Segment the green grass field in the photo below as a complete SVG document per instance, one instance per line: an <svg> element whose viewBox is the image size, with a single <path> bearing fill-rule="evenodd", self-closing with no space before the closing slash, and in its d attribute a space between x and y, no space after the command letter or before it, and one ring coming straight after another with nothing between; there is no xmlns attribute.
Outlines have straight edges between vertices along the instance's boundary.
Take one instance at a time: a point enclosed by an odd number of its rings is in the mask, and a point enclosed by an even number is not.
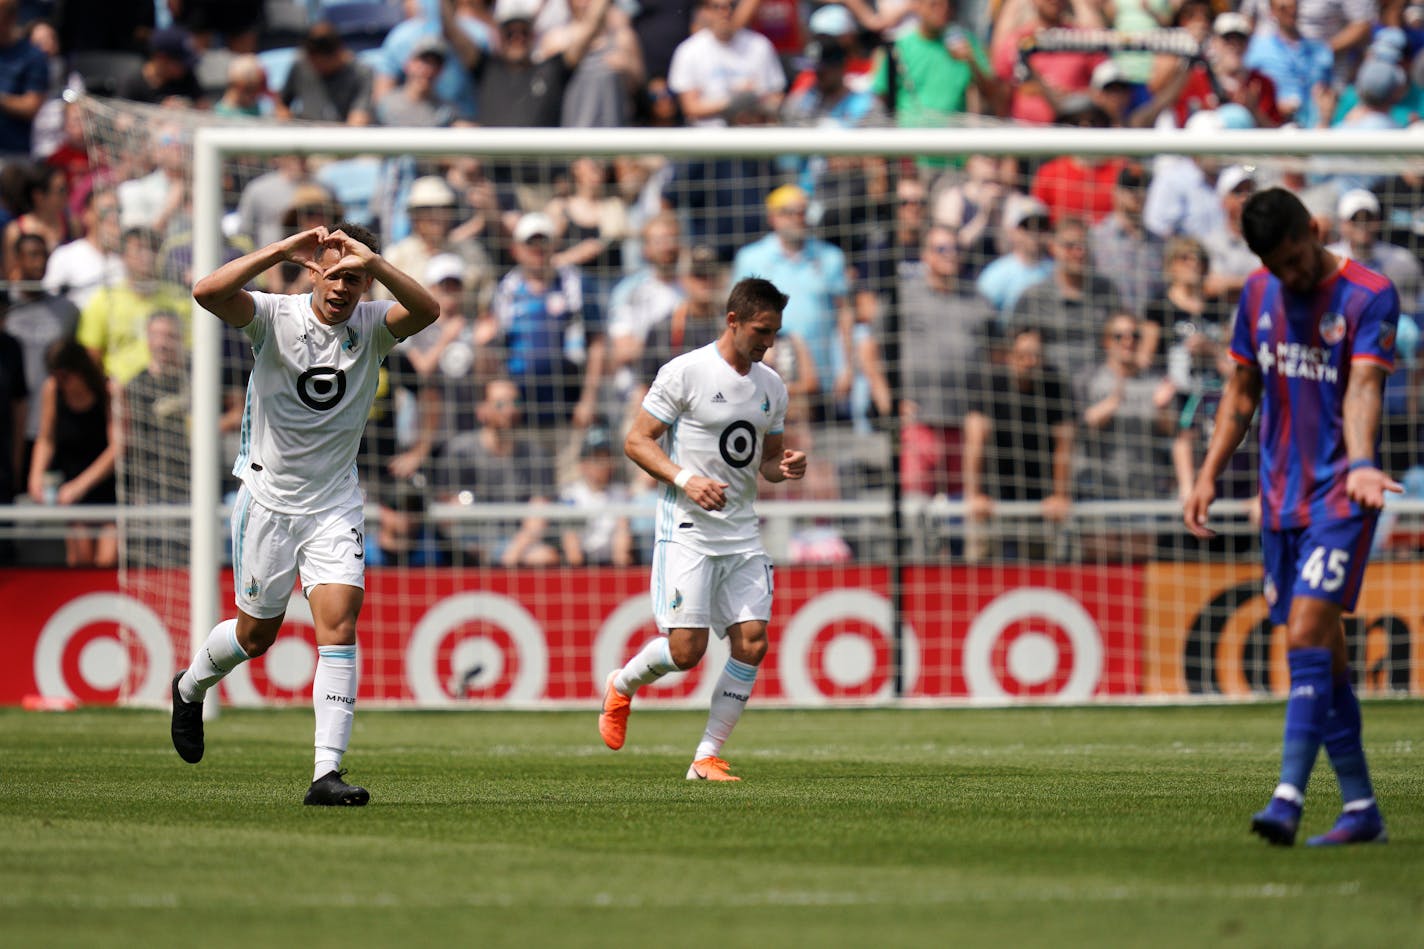
<svg viewBox="0 0 1424 949"><path fill-rule="evenodd" d="M169 746L167 713L103 710L40 714L0 709L0 942L7 946L858 946L1420 946L1424 939L1424 744L1419 702L1366 705L1367 745L1393 839L1389 845L1327 851L1271 848L1246 830L1274 784L1282 710L1280 704L1189 708L748 712L726 754L746 780L731 786L683 781L704 714L635 711L628 748L613 754L599 744L592 713L360 713L347 765L374 798L365 809L314 809L299 804L310 775L310 711L229 711L209 726L207 759L198 766L183 765ZM1337 789L1321 758L1306 815L1306 832L1326 830L1338 808Z"/></svg>

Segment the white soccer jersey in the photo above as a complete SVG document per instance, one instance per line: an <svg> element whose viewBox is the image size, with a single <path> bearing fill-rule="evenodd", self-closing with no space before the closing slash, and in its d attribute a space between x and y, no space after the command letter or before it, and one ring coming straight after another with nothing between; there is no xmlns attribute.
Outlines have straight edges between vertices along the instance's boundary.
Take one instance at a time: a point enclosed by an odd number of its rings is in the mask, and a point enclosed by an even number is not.
<svg viewBox="0 0 1424 949"><path fill-rule="evenodd" d="M645 410L671 427L664 439L670 460L700 475L726 483L726 503L722 511L705 511L674 486L666 485L658 504L656 538L686 545L705 554L718 555L761 551L762 547L754 503L765 435L782 433L788 401L786 385L773 369L755 362L743 377L723 358L714 343L675 358L662 367L642 404Z"/></svg>
<svg viewBox="0 0 1424 949"><path fill-rule="evenodd" d="M243 329L252 342L256 362L248 382L238 455L233 470L261 505L282 514L315 514L347 500L356 481L355 459L378 385L380 364L398 342L384 322L392 301L360 302L347 322L332 327L320 321L312 309L310 294L283 295L254 292L255 318Z"/></svg>

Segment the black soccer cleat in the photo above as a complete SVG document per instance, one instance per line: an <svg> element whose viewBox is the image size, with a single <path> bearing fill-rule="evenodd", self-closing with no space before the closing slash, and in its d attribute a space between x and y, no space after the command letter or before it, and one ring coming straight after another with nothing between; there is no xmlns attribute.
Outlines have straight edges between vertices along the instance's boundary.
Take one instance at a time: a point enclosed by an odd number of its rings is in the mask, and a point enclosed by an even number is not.
<svg viewBox="0 0 1424 949"><path fill-rule="evenodd" d="M348 784L342 780L346 772L333 770L313 782L306 794L303 803L307 805L330 806L363 806L368 803L370 796L367 790L361 787Z"/></svg>
<svg viewBox="0 0 1424 949"><path fill-rule="evenodd" d="M202 759L204 752L203 702L186 702L180 695L178 684L184 673L180 672L172 681L172 705L171 734L174 747L181 758L187 763L197 763Z"/></svg>

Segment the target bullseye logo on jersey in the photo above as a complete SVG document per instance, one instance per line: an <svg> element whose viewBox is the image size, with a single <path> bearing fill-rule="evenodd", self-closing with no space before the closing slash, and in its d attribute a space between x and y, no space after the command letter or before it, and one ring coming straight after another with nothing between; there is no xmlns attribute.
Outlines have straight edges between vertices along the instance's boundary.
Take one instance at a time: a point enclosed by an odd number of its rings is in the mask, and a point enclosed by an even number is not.
<svg viewBox="0 0 1424 949"><path fill-rule="evenodd" d="M747 467L755 457L757 446L756 430L749 421L739 420L728 426L722 433L719 439L719 451L722 458L729 466L738 469Z"/></svg>
<svg viewBox="0 0 1424 949"><path fill-rule="evenodd" d="M326 366L317 366L306 370L298 377L297 384L298 395L302 402L311 408L320 411L327 411L339 404L346 394L347 384L346 372L336 367Z"/></svg>

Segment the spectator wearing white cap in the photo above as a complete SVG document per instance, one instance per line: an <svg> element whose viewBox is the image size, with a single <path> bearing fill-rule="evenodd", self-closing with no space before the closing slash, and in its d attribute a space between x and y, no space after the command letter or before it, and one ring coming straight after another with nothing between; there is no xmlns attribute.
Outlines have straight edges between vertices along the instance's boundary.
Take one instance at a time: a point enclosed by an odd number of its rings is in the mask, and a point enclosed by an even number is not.
<svg viewBox="0 0 1424 949"><path fill-rule="evenodd" d="M457 432L473 430L477 422L475 409L480 397L480 386L501 371L490 345L496 331L491 317L480 308L466 280L467 264L458 254L442 253L431 258L421 274L421 282L441 306L440 315L435 323L398 345L427 388L437 395L435 401L441 408L435 439L437 450L444 441Z"/></svg>
<svg viewBox="0 0 1424 949"><path fill-rule="evenodd" d="M1259 259L1247 245L1242 232L1242 211L1246 201L1257 188L1253 169L1240 165L1231 165L1221 170L1216 177L1215 187L1222 213L1220 226L1206 232L1200 238L1209 262L1204 290L1209 297L1235 302L1248 276L1260 267Z"/></svg>
<svg viewBox="0 0 1424 949"><path fill-rule="evenodd" d="M1175 105L1176 125L1181 128L1196 111L1215 109L1228 102L1239 104L1249 110L1257 127L1272 128L1279 126L1283 119L1277 100L1275 82L1265 73L1246 64L1246 53L1252 32L1250 21L1240 13L1228 10L1215 18L1205 60L1191 66Z"/></svg>
<svg viewBox="0 0 1424 949"><path fill-rule="evenodd" d="M1048 278L1052 273L1054 264L1047 252L1052 223L1048 207L1036 198L1014 196L1005 211L1005 226L1008 236L1009 251L989 263L980 274L976 282L977 291L1000 313L1000 324L1007 325L1008 316L1019 298L1028 288Z"/></svg>
<svg viewBox="0 0 1424 949"><path fill-rule="evenodd" d="M514 229L512 251L516 265L498 282L491 307L498 335L495 343L502 348L504 372L518 385L525 404L525 418L531 425L554 435L570 424L583 429L596 418L606 356L606 344L602 326L586 307L583 277L574 266L555 267L552 262L558 238L557 224L541 211L523 214ZM582 334L582 349L570 343Z"/></svg>
<svg viewBox="0 0 1424 949"><path fill-rule="evenodd" d="M1341 239L1327 246L1327 250L1354 260L1390 279L1398 291L1403 312L1413 315L1419 313L1420 295L1424 287L1424 268L1417 257L1406 248L1380 240L1382 220L1380 199L1370 190L1354 189L1343 193L1338 202L1335 216Z"/></svg>
<svg viewBox="0 0 1424 949"><path fill-rule="evenodd" d="M1222 226L1223 213L1216 187L1217 176L1222 169L1221 160L1212 156L1161 155L1156 159L1144 209L1144 220L1150 230L1165 238L1182 234L1202 239ZM1184 130L1195 136L1216 137L1237 127L1250 127L1249 113L1237 106L1229 104L1221 109L1199 111L1190 118Z"/></svg>
<svg viewBox="0 0 1424 949"><path fill-rule="evenodd" d="M422 274L431 259L440 254L454 254L465 262L464 284L481 311L487 306L493 291L494 269L490 258L478 241L472 239L454 240L450 235L458 220L459 212L455 193L445 179L437 175L418 177L411 185L405 202L410 226L409 235L392 245L385 253L386 258L404 272L416 275ZM381 294L373 291L373 298L384 299Z"/></svg>
<svg viewBox="0 0 1424 949"><path fill-rule="evenodd" d="M1390 279L1398 292L1401 311L1397 331L1402 355L1405 340L1418 338L1417 318L1424 309L1424 270L1418 258L1407 248L1381 240L1382 210L1378 196L1370 190L1358 189L1343 192L1335 210L1341 240L1326 246L1328 251L1347 257ZM1414 464L1419 437L1411 419L1417 417L1414 375L1418 365L1414 358L1403 357L1396 362L1396 371L1386 379L1382 422L1385 463L1389 470L1402 470Z"/></svg>

